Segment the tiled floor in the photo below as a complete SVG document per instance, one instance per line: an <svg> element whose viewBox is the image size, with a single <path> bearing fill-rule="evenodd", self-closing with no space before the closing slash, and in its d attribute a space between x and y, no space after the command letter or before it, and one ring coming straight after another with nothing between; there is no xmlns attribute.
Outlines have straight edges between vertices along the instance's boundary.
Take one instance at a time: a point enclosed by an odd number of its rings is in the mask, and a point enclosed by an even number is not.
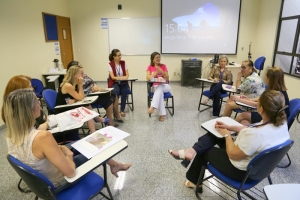
<svg viewBox="0 0 300 200"><path fill-rule="evenodd" d="M196 199L195 195L192 189L188 189L184 185L186 169L181 166L179 161L172 158L167 151L169 149L180 149L190 147L196 142L198 137L206 132L201 128L201 124L211 118L211 109L200 113L197 110L200 92L200 88L183 87L177 82L171 83L172 91L175 103L175 114L172 118L168 113L164 122L158 122L158 113L154 113L150 119L147 112L147 104L146 83L141 81L134 83L133 94L134 92L134 112L127 110L124 120L125 124L120 124L119 128L131 134L126 140L128 144L128 148L114 158L118 161L132 163L132 167L125 173L120 173L120 178L117 179L109 173L108 179L112 193L117 200L137 200L141 199L178 200ZM0 141L1 146L0 153L3 161L0 164L1 171L0 188L0 199L34 199L34 194L23 194L18 191L17 186L19 178L15 172L9 165L6 159L7 149L5 139L5 129L0 134L2 138ZM290 130L291 138L296 142L289 153L292 160L292 165L286 169L281 169L277 168L272 174L273 183L300 183L299 142L300 141L299 132L300 124L296 121ZM204 192L200 195L202 199L216 200L221 198L216 193L223 195L225 199L233 199L222 192L217 188L214 192L204 186ZM267 183L266 179L257 187L261 190ZM102 168L95 170L101 174ZM212 188L213 184L207 183L208 187ZM100 194L93 199L101 199Z"/></svg>

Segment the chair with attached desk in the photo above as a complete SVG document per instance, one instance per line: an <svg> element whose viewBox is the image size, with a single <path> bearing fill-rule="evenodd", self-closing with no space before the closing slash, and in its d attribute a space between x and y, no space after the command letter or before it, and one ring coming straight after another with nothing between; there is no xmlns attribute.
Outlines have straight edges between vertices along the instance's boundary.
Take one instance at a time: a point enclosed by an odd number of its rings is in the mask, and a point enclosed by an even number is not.
<svg viewBox="0 0 300 200"><path fill-rule="evenodd" d="M129 88L127 91L126 106L127 104L131 111L135 110L134 109L133 94L133 87L132 82L136 80L137 79L132 79L131 81L130 79L127 81L130 81ZM121 94L115 94L119 96L119 100L121 98ZM109 85L109 78L107 78L107 82ZM121 105L121 103L118 104ZM129 97L130 95L130 99Z"/></svg>
<svg viewBox="0 0 300 200"><path fill-rule="evenodd" d="M42 94L43 90L45 89L43 84L41 80L34 78L32 78L31 81L31 85L34 89L36 95L40 101L41 103L42 109L43 107L42 101L41 101L43 97Z"/></svg>
<svg viewBox="0 0 300 200"><path fill-rule="evenodd" d="M56 114L55 108L56 104L57 92L55 90L49 89L45 89L42 94L47 106L48 114L48 115L52 114Z"/></svg>
<svg viewBox="0 0 300 200"><path fill-rule="evenodd" d="M245 176L241 182L232 179L224 175L213 166L209 162L206 167L202 167L196 188L198 188L204 181L208 180L213 177L215 177L222 182L231 187L237 190L237 196L239 200L242 199L240 193L242 193L248 197L252 199L256 199L248 193L244 191L250 189L259 183L268 176L269 185L273 183L272 182L270 175L284 156L290 149L295 141L288 140L281 144L265 150L261 152L251 160L247 167L247 172ZM212 175L203 179L202 178L206 168ZM195 192L196 196L200 199L197 189ZM251 180L246 182L249 177Z"/></svg>
<svg viewBox="0 0 300 200"><path fill-rule="evenodd" d="M263 56L262 56L258 58L257 58L254 63L254 66L258 71L259 69L258 74L260 77L260 72L263 70L265 61L267 59Z"/></svg>
<svg viewBox="0 0 300 200"><path fill-rule="evenodd" d="M290 100L289 111L290 109L290 115L287 120L288 126L288 128L289 130L297 116L300 112L300 99L296 98L298 99L294 99ZM288 154L287 152L287 154L288 164L284 165L279 165L276 167L281 168L286 168L290 166L291 164L291 160Z"/></svg>
<svg viewBox="0 0 300 200"><path fill-rule="evenodd" d="M165 107L168 111L171 116L175 115L174 114L174 98L172 94L170 93L172 92L166 92L168 93L164 93L164 97L165 103L166 101ZM148 108L150 108L152 99L154 94L155 93L151 91L151 88L153 83L151 82L146 82L147 84L147 102ZM171 99L171 104L169 104L169 99ZM151 117L151 114L149 114L149 117Z"/></svg>
<svg viewBox="0 0 300 200"><path fill-rule="evenodd" d="M82 177L78 181L73 184L67 183L59 188L55 188L53 184L43 175L17 159L11 155L7 155L7 158L10 164L18 174L21 178L18 186L19 188L22 179L36 196L35 200L39 198L44 199L70 199L75 200L90 199L100 194L107 199L113 199L112 195L108 186L107 179L106 168L106 164L103 164L104 175L104 179L100 176L94 172L90 172ZM101 192L101 191L105 186L109 194L109 198Z"/></svg>

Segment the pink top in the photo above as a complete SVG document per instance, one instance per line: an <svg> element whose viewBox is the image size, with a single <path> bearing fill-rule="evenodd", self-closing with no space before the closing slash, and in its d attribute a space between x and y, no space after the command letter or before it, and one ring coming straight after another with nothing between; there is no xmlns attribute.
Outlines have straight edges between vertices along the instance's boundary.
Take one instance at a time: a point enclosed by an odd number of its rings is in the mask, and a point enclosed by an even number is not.
<svg viewBox="0 0 300 200"><path fill-rule="evenodd" d="M149 71L150 72L150 76L151 75L156 72L156 67L150 65L148 66L146 71ZM168 70L165 64L162 64L159 66L164 72L168 72ZM157 78L162 77L163 79L163 75L160 73L159 73L153 78ZM160 83L153 83L153 86L156 86L162 84Z"/></svg>

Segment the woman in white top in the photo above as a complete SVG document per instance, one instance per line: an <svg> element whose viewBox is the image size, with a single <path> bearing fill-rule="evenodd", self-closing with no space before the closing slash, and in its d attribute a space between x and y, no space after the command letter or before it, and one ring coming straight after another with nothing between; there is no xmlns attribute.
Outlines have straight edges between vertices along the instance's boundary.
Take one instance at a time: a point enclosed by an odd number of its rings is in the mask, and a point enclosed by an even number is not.
<svg viewBox="0 0 300 200"><path fill-rule="evenodd" d="M280 144L290 139L286 119L286 115L284 110L286 107L285 102L285 98L281 92L273 90L267 90L260 97L257 106L258 113L262 116L262 121L247 127L243 126L230 126L218 121L216 123L215 127L218 132L224 136L223 145L218 144L221 148L213 147L207 150L203 153L198 154L194 147L183 150L181 153L185 157L179 156L179 151L170 151L171 155L177 159L183 159L191 160L195 157L189 169L186 174L188 180L184 183L188 187L193 187L197 183L201 168L209 162L212 165L223 174L237 181L242 181L246 173L247 166L252 159L261 152L265 150ZM235 141L232 140L231 131L235 131L239 133ZM202 193L202 187L197 190Z"/></svg>
<svg viewBox="0 0 300 200"><path fill-rule="evenodd" d="M47 177L52 182L55 187L57 187L65 183L64 176L71 177L75 176L75 168L87 161L87 160L84 156L80 154L73 157L73 152L64 145L58 145L49 131L43 130L38 130L34 128L35 120L40 114L40 104L34 92L30 89L17 89L8 94L4 99L3 106L3 110L7 128L6 138L8 147L8 153L18 159L25 164L31 167ZM110 166L112 174L118 177L117 172L126 170L132 165L128 164L122 164L111 159L106 163Z"/></svg>
<svg viewBox="0 0 300 200"><path fill-rule="evenodd" d="M111 91L117 95L117 99L116 99L118 102L118 96L121 95L121 108L120 113L122 117L125 117L126 115L124 111L125 109L127 97L129 89L128 81L127 80L129 76L128 68L124 60L120 60L122 55L119 49L113 49L110 55L109 56L109 60L110 62L108 66L109 78L108 82L108 86L109 88L113 87L114 89Z"/></svg>

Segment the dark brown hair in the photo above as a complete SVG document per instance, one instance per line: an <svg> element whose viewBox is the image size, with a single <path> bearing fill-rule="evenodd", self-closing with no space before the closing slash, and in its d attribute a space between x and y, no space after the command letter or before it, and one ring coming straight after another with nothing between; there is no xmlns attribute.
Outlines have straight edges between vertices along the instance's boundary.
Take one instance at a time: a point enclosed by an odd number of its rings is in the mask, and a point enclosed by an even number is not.
<svg viewBox="0 0 300 200"><path fill-rule="evenodd" d="M156 55L160 55L161 54L157 52L153 52L150 56L150 65L153 66L154 66L154 64L153 60Z"/></svg>
<svg viewBox="0 0 300 200"><path fill-rule="evenodd" d="M286 120L285 108L286 108L285 104L285 100L284 96L281 92L274 90L265 90L267 91L263 92L259 99L259 103L263 108L263 110L270 119L270 122L275 126L279 126L283 124Z"/></svg>
<svg viewBox="0 0 300 200"><path fill-rule="evenodd" d="M110 54L109 57L109 61L113 61L114 60L113 56L114 58L116 56L119 51L120 53L120 50L118 49L113 49Z"/></svg>
<svg viewBox="0 0 300 200"><path fill-rule="evenodd" d="M281 68L277 67L272 67L267 70L267 74L266 75L269 80L268 87L267 89L269 90L286 91L287 89L285 85L284 76L284 74Z"/></svg>

